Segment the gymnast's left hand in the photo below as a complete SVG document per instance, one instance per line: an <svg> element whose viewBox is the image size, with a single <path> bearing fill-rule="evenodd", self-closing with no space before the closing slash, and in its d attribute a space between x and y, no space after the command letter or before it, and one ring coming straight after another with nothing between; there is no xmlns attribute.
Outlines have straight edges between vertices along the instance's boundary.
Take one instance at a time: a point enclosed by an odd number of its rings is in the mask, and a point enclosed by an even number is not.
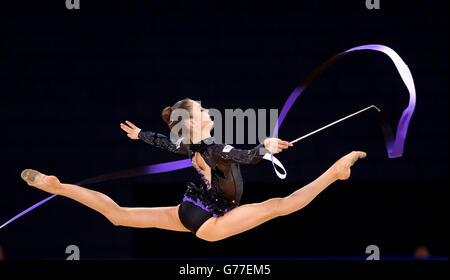
<svg viewBox="0 0 450 280"><path fill-rule="evenodd" d="M287 141L282 140L277 138L268 138L264 140L264 147L272 153L275 154L280 152L284 149L288 149L289 147L293 146L293 144Z"/></svg>
<svg viewBox="0 0 450 280"><path fill-rule="evenodd" d="M140 138L138 136L141 129L137 127L132 123L127 120L126 123L127 124L120 123L120 125L121 129L125 131L130 139L137 140Z"/></svg>

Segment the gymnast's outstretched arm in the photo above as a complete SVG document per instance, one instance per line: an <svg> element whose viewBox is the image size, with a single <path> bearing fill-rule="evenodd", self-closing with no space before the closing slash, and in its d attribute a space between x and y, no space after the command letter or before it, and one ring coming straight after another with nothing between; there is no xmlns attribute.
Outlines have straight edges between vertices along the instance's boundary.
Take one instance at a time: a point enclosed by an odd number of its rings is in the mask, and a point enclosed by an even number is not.
<svg viewBox="0 0 450 280"><path fill-rule="evenodd" d="M287 149L294 145L286 141L276 138L267 138L260 144L249 150L241 149L237 149L230 145L224 145L224 144L215 146L214 156L215 156L217 161L227 164L231 163L248 164L255 164L261 161L265 153L270 152L274 154L281 152L283 149Z"/></svg>
<svg viewBox="0 0 450 280"><path fill-rule="evenodd" d="M141 140L151 145L159 148L164 150L179 154L187 154L188 152L187 146L183 143L176 144L170 141L168 137L162 134L150 131L145 131L139 128L132 123L126 120L126 125L121 123L120 125L122 129L126 132L128 137L134 140Z"/></svg>

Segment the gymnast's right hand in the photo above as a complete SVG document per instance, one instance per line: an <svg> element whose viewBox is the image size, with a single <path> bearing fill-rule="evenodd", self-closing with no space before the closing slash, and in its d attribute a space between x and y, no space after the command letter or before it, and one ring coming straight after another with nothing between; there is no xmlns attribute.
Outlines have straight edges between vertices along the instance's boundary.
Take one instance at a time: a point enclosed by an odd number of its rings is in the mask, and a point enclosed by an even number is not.
<svg viewBox="0 0 450 280"><path fill-rule="evenodd" d="M138 136L141 129L137 127L132 123L128 121L126 121L126 124L120 123L120 128L126 132L128 137L134 140L138 140L139 138Z"/></svg>

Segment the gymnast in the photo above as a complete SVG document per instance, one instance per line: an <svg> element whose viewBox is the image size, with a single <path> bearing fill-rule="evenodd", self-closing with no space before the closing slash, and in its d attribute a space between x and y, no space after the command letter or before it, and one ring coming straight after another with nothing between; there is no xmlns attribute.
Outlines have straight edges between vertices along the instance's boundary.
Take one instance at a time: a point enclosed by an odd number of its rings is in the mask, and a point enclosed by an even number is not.
<svg viewBox="0 0 450 280"><path fill-rule="evenodd" d="M301 209L307 205L321 192L337 180L345 180L350 177L351 167L359 158L365 158L366 152L354 151L339 159L318 178L285 197L275 197L262 202L240 205L243 188L243 182L240 170L240 164L256 164L262 160L265 150L276 154L294 145L277 138L268 138L251 150L238 149L228 145L215 143L215 139L210 134L213 122L206 109L192 99L186 98L163 109L161 116L171 130L176 125L184 127L190 133L188 144L179 141L175 143L162 134L142 130L129 121L120 124L121 129L126 132L128 137L134 140L140 140L162 149L189 157L201 178L200 183L188 182L182 202L176 206L140 208L121 207L105 194L72 184L61 183L56 176L48 176L35 170L29 169L22 170L21 177L29 185L50 193L64 196L73 199L102 214L114 225L141 228L155 228L192 233L200 239L212 242L222 240L249 230L277 217L288 215ZM190 118L171 121L171 113L178 109L187 110ZM181 131L176 133L181 137Z"/></svg>

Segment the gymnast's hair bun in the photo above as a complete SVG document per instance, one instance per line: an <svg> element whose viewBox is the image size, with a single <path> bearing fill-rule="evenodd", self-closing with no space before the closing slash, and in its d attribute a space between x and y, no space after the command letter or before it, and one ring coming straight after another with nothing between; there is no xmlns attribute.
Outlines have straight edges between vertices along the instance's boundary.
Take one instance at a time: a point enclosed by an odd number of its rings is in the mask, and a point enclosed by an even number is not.
<svg viewBox="0 0 450 280"><path fill-rule="evenodd" d="M170 106L165 107L162 111L161 116L164 121L168 124L171 122L170 119L170 118L172 111L172 107Z"/></svg>

